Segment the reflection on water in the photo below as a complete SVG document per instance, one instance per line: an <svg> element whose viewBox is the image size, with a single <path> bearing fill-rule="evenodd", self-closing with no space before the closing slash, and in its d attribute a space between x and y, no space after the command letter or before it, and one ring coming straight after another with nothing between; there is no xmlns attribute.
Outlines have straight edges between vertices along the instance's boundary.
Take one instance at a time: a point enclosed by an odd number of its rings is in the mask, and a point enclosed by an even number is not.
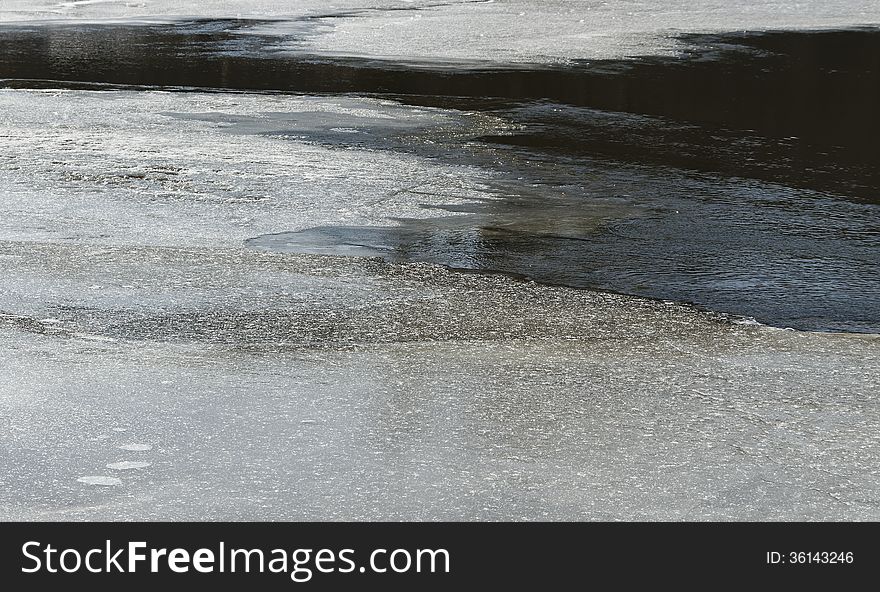
<svg viewBox="0 0 880 592"><path fill-rule="evenodd" d="M194 21L169 25L78 25L0 28L0 76L8 87L54 87L86 84L216 88L229 90L384 94L412 104L485 111L509 121L506 129L422 143L396 141L389 124L354 136L346 131L351 121L298 123L298 140L370 149L415 151L429 157L485 166L495 174L494 198L432 220L399 220L382 228L326 227L252 239L251 247L383 257L395 261L430 261L462 269L508 272L546 282L686 301L778 325L820 330L880 331L880 173L876 147L880 124L880 30L868 28L843 31L752 33L683 36L687 49L681 56L586 63L554 68L487 68L478 64L414 68L378 60L317 58L273 51L279 39L244 32L256 21ZM230 133L273 133L238 121Z"/></svg>
<svg viewBox="0 0 880 592"><path fill-rule="evenodd" d="M452 217L430 220L401 220L398 227L324 227L252 239L250 246L275 250L381 257L393 261L429 261L459 269L500 271L554 284L605 289L656 298L693 302L708 308L753 317L765 323L802 329L871 332L880 331L880 233L873 206L814 195L802 196L786 188L759 185L752 187L672 176L647 180L658 192L652 208L650 198L639 198L639 215L598 218L590 229L589 198L584 198L583 219L577 224L565 224L563 232L553 219L526 220L524 224L493 224L492 204L482 205L473 217ZM760 203L775 193L778 204Z"/></svg>
<svg viewBox="0 0 880 592"><path fill-rule="evenodd" d="M866 332L880 331L880 227L876 203L848 195L678 168L647 159L648 165L562 150L515 146L499 150L492 141L486 155L472 154L476 161L493 160L495 167L509 173L493 183L496 199L448 208L456 214L427 220L404 219L383 227L324 227L255 238L248 242L252 247L286 251L380 257L392 261L426 261L461 269L505 272L552 284L602 289L655 298L692 302L707 308L752 317L769 324L811 330ZM643 125L662 123L646 119L634 127L632 116L541 105L539 109L565 112L573 126L587 130L591 125L618 130L617 143L638 149ZM713 155L723 161L731 156L729 152ZM515 115L529 108L516 108Z"/></svg>

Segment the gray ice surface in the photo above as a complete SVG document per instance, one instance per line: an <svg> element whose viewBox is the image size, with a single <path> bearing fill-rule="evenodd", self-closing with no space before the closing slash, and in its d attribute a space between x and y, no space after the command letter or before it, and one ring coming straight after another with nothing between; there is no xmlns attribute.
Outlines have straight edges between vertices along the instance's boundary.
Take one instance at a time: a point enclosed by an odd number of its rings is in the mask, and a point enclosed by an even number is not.
<svg viewBox="0 0 880 592"><path fill-rule="evenodd" d="M434 216L424 205L493 198L487 171L408 153L314 141L316 131L339 126L366 134L386 122L399 142L426 142L501 123L469 113L419 109L371 99L151 93L1 91L0 104L0 519L341 519L880 520L880 341L873 335L802 333L737 322L681 305L535 284L498 276L457 273L426 264L394 265L376 259L265 252L244 247L247 237L325 224L389 224L388 217Z"/></svg>

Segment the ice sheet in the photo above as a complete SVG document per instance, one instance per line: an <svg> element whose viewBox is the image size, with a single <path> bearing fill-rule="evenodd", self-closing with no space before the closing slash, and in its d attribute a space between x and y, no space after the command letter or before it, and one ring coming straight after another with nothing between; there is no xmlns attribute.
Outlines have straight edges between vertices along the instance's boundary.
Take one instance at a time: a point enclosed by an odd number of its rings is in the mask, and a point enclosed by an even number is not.
<svg viewBox="0 0 880 592"><path fill-rule="evenodd" d="M486 175L474 167L441 165L426 158L377 150L354 150L320 144L315 130L334 136L339 120L354 131L407 135L427 129L471 125L477 116L397 105L388 101L271 96L141 93L0 92L0 190L5 210L0 222L0 240L86 241L94 245L239 245L246 237L343 221L364 224L378 224L387 216L432 216L421 204L463 201L486 194L481 184Z"/></svg>
<svg viewBox="0 0 880 592"><path fill-rule="evenodd" d="M575 303L570 293L542 292L525 322L540 324L551 309L568 306L615 317L623 323L608 333L583 326L581 338L422 341L365 347L358 351L243 352L232 347L202 343L178 344L156 341L97 344L1 331L0 364L16 371L0 384L0 516L4 519L221 520L496 520L878 520L878 476L877 341L870 338L795 333L751 327L709 326L678 311L633 310L625 302ZM115 472L104 467L120 458L116 445L131 438L156 442L152 450L137 453L141 468ZM533 290L501 283L492 304L474 310L454 305L459 313L506 316L502 307ZM377 319L380 325L407 320L405 314ZM679 331L656 331L677 318ZM628 332L635 324L649 335Z"/></svg>

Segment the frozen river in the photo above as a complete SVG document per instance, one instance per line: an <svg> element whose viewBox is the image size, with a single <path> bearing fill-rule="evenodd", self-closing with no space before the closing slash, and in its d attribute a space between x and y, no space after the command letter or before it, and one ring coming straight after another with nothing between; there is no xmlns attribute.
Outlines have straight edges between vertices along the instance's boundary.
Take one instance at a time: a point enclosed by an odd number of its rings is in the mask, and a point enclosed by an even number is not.
<svg viewBox="0 0 880 592"><path fill-rule="evenodd" d="M880 24L880 6L873 0L746 0L738 2L671 0L429 0L202 0L197 2L173 0L5 0L0 7L0 21L19 22L62 21L110 21L131 20L163 22L176 18L242 18L275 20L263 30L278 35L280 45L295 51L333 55L377 57L406 61L466 61L479 60L504 63L558 63L572 60L613 58L635 55L674 53L679 47L673 35L683 32L722 32L767 29L821 28Z"/></svg>
<svg viewBox="0 0 880 592"><path fill-rule="evenodd" d="M806 107L772 119L786 134L764 122L760 110L702 110L701 122L688 121L675 102L618 103L602 93L574 96L539 82L564 75L584 88L606 88L605 74L583 74L583 61L650 53L660 60L701 44L672 33L772 27L837 27L877 23L876 3L765 3L684 9L684 3L521 2L357 3L204 2L197 5L157 2L11 2L0 5L0 79L0 290L0 519L104 519L875 520L880 518L880 369L876 168L859 148L876 128L877 119L858 119L859 99L826 127ZM607 59L611 79L641 85L660 67L685 78L706 73L648 60L641 71ZM802 37L756 37L775 46L746 55L785 55ZM174 21L183 17L263 18L269 21ZM842 39L875 44L875 33L849 31ZM184 48L195 61L160 68ZM847 63L847 45L834 42L836 63ZM749 76L729 59L730 76ZM478 85L469 98L451 89ZM507 89L490 100L483 88Z"/></svg>

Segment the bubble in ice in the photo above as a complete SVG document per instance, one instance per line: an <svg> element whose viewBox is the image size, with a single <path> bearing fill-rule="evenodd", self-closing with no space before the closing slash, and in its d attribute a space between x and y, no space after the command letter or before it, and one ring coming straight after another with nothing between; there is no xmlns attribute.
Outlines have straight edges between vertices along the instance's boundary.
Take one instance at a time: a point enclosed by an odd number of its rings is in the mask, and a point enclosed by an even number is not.
<svg viewBox="0 0 880 592"><path fill-rule="evenodd" d="M152 449L152 445L144 444L131 443L129 444L125 444L118 446L119 449L127 451L132 451L137 452L144 451L148 451Z"/></svg>
<svg viewBox="0 0 880 592"><path fill-rule="evenodd" d="M127 428L115 427L111 429L115 432L123 432L127 431Z"/></svg>
<svg viewBox="0 0 880 592"><path fill-rule="evenodd" d="M145 468L151 466L152 463L148 462L138 461L121 461L107 464L106 467L110 469L117 470L127 470Z"/></svg>
<svg viewBox="0 0 880 592"><path fill-rule="evenodd" d="M109 476L84 476L77 479L78 482L94 486L117 486L122 485L122 481L118 478Z"/></svg>

